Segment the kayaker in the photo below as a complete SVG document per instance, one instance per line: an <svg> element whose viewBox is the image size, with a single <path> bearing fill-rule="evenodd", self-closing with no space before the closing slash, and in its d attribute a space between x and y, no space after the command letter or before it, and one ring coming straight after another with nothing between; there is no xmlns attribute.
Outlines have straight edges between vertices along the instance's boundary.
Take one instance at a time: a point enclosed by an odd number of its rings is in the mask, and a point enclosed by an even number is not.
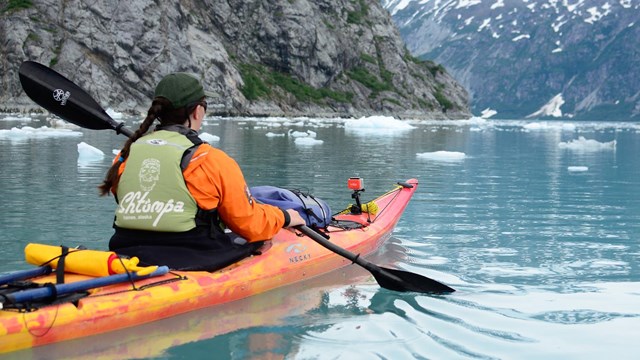
<svg viewBox="0 0 640 360"><path fill-rule="evenodd" d="M137 257L146 264L166 265L173 269L188 270L215 270L230 264L253 253L263 241L272 238L280 229L304 224L302 217L294 210L282 210L274 206L257 203L251 195L239 165L227 154L202 141L198 136L207 108L203 86L195 77L185 73L174 73L166 76L157 85L153 100L145 119L117 156L99 188L101 195L114 194L118 204L115 214L114 233L109 242L109 249L120 254ZM156 119L160 123L148 134ZM233 232L226 233L221 223Z"/></svg>

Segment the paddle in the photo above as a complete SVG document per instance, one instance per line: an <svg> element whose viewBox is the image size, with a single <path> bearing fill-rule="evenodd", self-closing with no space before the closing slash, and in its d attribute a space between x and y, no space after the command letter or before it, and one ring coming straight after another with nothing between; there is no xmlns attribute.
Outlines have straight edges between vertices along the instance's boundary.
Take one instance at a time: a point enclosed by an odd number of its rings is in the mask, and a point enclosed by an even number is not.
<svg viewBox="0 0 640 360"><path fill-rule="evenodd" d="M26 61L21 64L19 71L19 78L25 93L38 104L53 113L65 120L81 127L96 130L111 129L130 137L134 132L124 127L124 123L116 123L88 93L66 78L48 67L33 61Z"/></svg>
<svg viewBox="0 0 640 360"><path fill-rule="evenodd" d="M95 129L112 129L127 136L131 136L132 132L120 123L115 122L90 95L62 75L47 67L38 63L26 60L21 66L19 72L20 80L25 93L35 102L51 112L66 120L84 128ZM316 232L306 226L301 226L297 229L321 245L339 255L348 259L369 271L383 288L396 291L411 291L427 293L447 293L456 291L442 283L421 275L404 271L379 267L332 243Z"/></svg>
<svg viewBox="0 0 640 360"><path fill-rule="evenodd" d="M309 227L303 225L295 228L324 247L362 267L369 271L383 288L395 291L411 291L425 293L447 293L454 292L454 289L433 279L417 274L400 270L381 267L374 264L347 250L340 247L329 241Z"/></svg>

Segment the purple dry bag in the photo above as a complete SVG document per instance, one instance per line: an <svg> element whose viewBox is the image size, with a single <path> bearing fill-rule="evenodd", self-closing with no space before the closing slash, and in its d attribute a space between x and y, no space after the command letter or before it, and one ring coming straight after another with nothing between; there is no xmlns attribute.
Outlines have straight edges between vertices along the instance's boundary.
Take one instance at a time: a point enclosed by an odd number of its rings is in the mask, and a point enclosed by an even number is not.
<svg viewBox="0 0 640 360"><path fill-rule="evenodd" d="M330 223L332 219L331 211L329 206L326 202L311 195L297 190L291 190L270 186L257 186L250 189L252 195L256 201L267 204L273 205L285 210L289 209L293 209L299 212L301 216L305 219L307 226L319 228L326 228Z"/></svg>

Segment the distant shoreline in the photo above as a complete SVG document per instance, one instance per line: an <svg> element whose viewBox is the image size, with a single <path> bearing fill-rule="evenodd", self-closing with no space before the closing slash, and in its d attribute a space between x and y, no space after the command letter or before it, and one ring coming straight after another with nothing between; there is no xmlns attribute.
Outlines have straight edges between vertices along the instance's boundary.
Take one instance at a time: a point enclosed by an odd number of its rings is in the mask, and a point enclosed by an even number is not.
<svg viewBox="0 0 640 360"><path fill-rule="evenodd" d="M378 113L372 112L361 112L355 111L351 113L326 111L322 112L317 111L308 113L300 112L291 112L267 113L263 112L257 113L208 112L206 116L219 117L244 117L267 118L273 117L290 118L308 117L309 118L358 118L374 116L387 116L402 120L467 120L475 115L463 112L450 113L430 112L408 111L401 113L388 113L382 112ZM48 116L52 114L41 107L33 107L20 105L6 107L0 110L0 115L17 115L15 114ZM139 117L144 116L142 112L137 113L134 111L122 111L128 117ZM118 109L114 111L120 112Z"/></svg>

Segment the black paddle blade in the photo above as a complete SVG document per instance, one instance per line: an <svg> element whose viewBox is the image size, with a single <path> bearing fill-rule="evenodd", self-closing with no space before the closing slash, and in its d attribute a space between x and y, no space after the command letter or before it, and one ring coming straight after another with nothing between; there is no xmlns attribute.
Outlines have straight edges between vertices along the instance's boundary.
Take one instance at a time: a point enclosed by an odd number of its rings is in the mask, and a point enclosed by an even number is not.
<svg viewBox="0 0 640 360"><path fill-rule="evenodd" d="M418 274L412 273L406 271L383 268L376 265L345 249L344 249L329 241L315 231L305 225L295 227L301 232L322 246L362 267L370 272L382 287L390 290L403 292L408 291L437 294L454 292L454 289L437 281Z"/></svg>
<svg viewBox="0 0 640 360"><path fill-rule="evenodd" d="M372 274L379 284L382 287L390 290L404 292L416 292L437 294L454 292L455 290L448 286L430 278L415 273L399 270L379 267L374 265L377 269L372 269L368 267Z"/></svg>
<svg viewBox="0 0 640 360"><path fill-rule="evenodd" d="M65 120L82 127L95 130L110 129L117 130L118 125L87 92L57 72L39 63L31 61L24 61L20 67L19 72L20 81L24 91L34 102Z"/></svg>

